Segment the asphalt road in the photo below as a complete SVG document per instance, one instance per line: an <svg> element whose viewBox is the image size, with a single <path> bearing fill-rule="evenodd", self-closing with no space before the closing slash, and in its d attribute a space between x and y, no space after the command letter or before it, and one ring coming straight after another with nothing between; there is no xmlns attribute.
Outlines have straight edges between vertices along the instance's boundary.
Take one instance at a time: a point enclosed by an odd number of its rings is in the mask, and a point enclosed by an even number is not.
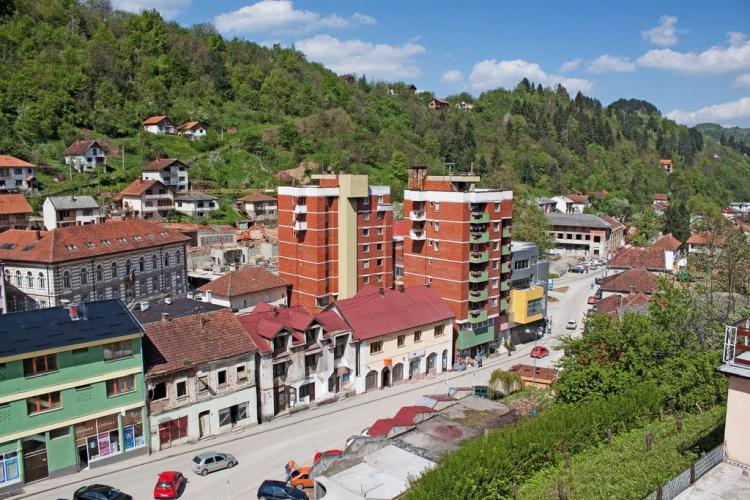
<svg viewBox="0 0 750 500"><path fill-rule="evenodd" d="M117 487L138 499L153 498L153 488L158 473L167 470L178 470L186 474L189 482L181 498L203 500L255 498L258 486L265 479L283 479L285 462L293 458L301 465L310 465L315 451L343 447L347 437L359 433L379 418L392 417L400 407L414 404L420 395L446 392L448 386L464 386L487 383L491 371L499 367L506 368L519 363L533 364L528 354L534 343L519 346L510 357L503 355L486 360L482 369L472 368L466 371L370 393L302 412L238 432L222 435L181 446L146 457L136 457L126 461L73 475L43 481L26 486L24 495L15 498L32 498L46 500L70 498L76 489L87 484L102 483ZM552 354L538 362L538 366L552 366L563 354L553 349L559 342L559 337L580 332L587 299L593 293L589 286L595 277L603 274L600 270L589 274L573 275L569 274L555 281L554 287L569 287L564 293L552 291L551 295L560 301L549 305L549 313L552 317L552 333L539 339L537 343L549 347ZM196 453L209 449L234 454L239 460L239 466L202 477L190 472L190 460ZM578 321L578 331L565 330L565 324L570 318Z"/></svg>

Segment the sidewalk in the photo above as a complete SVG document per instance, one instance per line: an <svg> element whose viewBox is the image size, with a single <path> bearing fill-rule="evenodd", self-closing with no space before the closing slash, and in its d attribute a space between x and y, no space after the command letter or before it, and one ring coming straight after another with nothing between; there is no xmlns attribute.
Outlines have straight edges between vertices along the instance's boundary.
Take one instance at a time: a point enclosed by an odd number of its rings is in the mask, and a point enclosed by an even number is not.
<svg viewBox="0 0 750 500"><path fill-rule="evenodd" d="M161 462L171 458L187 455L191 456L205 450L219 448L226 443L244 440L257 435L291 427L299 422L312 420L341 412L350 408L371 404L402 394L413 392L415 401L420 395L427 394L446 393L449 386L462 386L486 383L492 370L497 368L515 364L528 355L533 343L520 345L510 357L505 354L497 354L485 359L482 368L474 368L461 372L450 372L416 382L370 392L277 418L272 421L205 438L195 442L178 446L151 454L127 459L117 463L101 467L25 485L22 493L11 498L30 498L43 493L48 493L63 489L80 482L107 483L105 476L120 471L137 468Z"/></svg>

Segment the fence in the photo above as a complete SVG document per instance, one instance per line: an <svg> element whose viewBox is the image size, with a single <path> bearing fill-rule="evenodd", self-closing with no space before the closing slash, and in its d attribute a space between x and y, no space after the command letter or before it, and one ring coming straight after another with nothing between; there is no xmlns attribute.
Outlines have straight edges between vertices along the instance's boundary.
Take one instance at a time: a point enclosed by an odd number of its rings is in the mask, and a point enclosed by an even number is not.
<svg viewBox="0 0 750 500"><path fill-rule="evenodd" d="M696 461L687 469L665 484L658 487L657 490L648 495L644 500L671 500L685 490L707 472L723 460L725 451L722 444L704 455Z"/></svg>

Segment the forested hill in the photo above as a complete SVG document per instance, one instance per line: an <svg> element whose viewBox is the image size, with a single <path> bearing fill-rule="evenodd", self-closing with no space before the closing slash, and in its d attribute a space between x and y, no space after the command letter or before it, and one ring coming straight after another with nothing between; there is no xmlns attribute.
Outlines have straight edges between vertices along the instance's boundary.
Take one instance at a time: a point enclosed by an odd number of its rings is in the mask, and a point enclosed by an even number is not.
<svg viewBox="0 0 750 500"><path fill-rule="evenodd" d="M584 95L569 96L564 88L543 88L525 80L512 90L492 90L476 98L466 94L447 98L454 105L462 101L475 105L472 110L429 111L430 93L414 93L405 83L374 83L364 78L348 82L292 49L263 47L251 42L224 39L208 24L187 28L164 21L155 11L134 15L112 10L106 0L5 0L0 13L0 150L48 167L41 174L42 187L52 193L74 188L113 192L137 176L144 160L160 156L175 156L191 164L191 179L197 186L225 188L274 187L276 172L306 162L334 170L368 173L378 182L391 183L399 192L407 163L422 163L439 172L450 162L459 170L473 169L487 175L485 183L534 195L604 190L638 205L648 203L653 192L670 192L695 208L722 205L734 199L750 199L750 160L738 151L703 138L700 133L663 118L655 107L641 100L618 100L607 107ZM110 149L110 162L125 168L81 184L65 178L61 153L66 144L81 136L101 138ZM166 114L177 123L197 118L209 126L210 138L193 144L176 137L157 137L139 132L142 119L153 114ZM658 167L661 156L674 159L675 172L669 177Z"/></svg>

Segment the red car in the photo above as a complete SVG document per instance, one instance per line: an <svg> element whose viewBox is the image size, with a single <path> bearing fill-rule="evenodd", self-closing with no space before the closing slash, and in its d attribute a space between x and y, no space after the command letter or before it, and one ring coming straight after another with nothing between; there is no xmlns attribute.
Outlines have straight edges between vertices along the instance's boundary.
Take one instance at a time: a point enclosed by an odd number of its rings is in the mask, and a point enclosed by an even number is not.
<svg viewBox="0 0 750 500"><path fill-rule="evenodd" d="M157 483L154 489L154 498L157 499L165 498L172 499L178 498L187 482L182 473L175 471L167 471L159 473Z"/></svg>
<svg viewBox="0 0 750 500"><path fill-rule="evenodd" d="M314 456L313 463L313 465L317 463L323 456L335 455L339 455L343 453L343 450L332 449L331 450L327 450L322 452L316 452Z"/></svg>
<svg viewBox="0 0 750 500"><path fill-rule="evenodd" d="M530 357L540 359L549 355L549 350L543 346L536 346L531 349Z"/></svg>

